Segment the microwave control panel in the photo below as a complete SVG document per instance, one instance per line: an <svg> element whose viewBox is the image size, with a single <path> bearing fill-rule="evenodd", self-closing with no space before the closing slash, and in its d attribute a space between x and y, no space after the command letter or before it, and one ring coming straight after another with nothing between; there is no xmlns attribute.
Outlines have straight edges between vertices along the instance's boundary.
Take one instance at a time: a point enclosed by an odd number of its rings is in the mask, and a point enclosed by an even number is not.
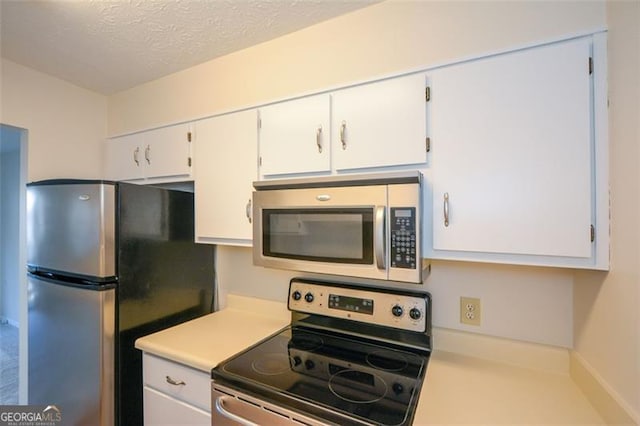
<svg viewBox="0 0 640 426"><path fill-rule="evenodd" d="M395 268L416 269L417 265L416 234L416 227L417 220L415 207L392 207L390 210L390 257L391 267Z"/></svg>

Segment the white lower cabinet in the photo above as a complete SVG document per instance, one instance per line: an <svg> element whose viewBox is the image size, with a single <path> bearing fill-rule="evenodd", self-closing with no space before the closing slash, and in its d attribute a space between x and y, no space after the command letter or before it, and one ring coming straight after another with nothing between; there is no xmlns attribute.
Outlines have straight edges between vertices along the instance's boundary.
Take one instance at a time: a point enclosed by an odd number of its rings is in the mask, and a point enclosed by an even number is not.
<svg viewBox="0 0 640 426"><path fill-rule="evenodd" d="M211 416L209 412L197 408L175 398L170 397L149 387L144 387L144 422L146 426L155 425L172 425L170 426L194 425L211 426Z"/></svg>
<svg viewBox="0 0 640 426"><path fill-rule="evenodd" d="M210 407L211 393L209 374L178 363L145 353L143 357L144 405L144 420L145 426L160 425L211 425Z"/></svg>

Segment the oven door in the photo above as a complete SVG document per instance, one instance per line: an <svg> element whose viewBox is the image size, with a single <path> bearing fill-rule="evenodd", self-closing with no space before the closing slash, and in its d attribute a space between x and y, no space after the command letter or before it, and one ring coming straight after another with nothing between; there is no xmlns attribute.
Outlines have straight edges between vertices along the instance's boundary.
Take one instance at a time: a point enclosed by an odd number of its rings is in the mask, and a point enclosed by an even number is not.
<svg viewBox="0 0 640 426"><path fill-rule="evenodd" d="M254 191L254 246L253 257L255 265L284 269L378 279L388 279L387 224L387 185L371 186L293 189Z"/></svg>

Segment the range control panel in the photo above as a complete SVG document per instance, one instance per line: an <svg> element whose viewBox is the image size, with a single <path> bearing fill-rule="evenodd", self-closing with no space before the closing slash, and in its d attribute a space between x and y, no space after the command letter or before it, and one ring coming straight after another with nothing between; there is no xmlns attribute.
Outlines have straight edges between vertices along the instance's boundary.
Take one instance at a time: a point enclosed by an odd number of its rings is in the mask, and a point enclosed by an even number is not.
<svg viewBox="0 0 640 426"><path fill-rule="evenodd" d="M290 283L288 303L289 310L304 313L320 315L351 320L412 331L425 332L427 325L428 298L426 294L417 293L413 294L398 293L375 289L365 289L352 287L332 286L328 284L294 280Z"/></svg>
<svg viewBox="0 0 640 426"><path fill-rule="evenodd" d="M416 269L418 263L416 253L416 207L410 207L400 208L394 207L390 209L390 225L391 251L390 255L391 267L396 268Z"/></svg>

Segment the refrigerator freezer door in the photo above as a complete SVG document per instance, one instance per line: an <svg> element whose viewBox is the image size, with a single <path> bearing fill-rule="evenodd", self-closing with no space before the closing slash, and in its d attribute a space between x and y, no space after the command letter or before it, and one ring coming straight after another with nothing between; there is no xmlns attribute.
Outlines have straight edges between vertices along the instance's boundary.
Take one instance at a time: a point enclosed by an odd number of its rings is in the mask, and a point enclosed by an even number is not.
<svg viewBox="0 0 640 426"><path fill-rule="evenodd" d="M115 276L115 188L114 184L77 182L65 183L50 183L45 182L28 185L27 196L27 213L29 226L27 230L28 248L28 264L45 270L83 277L99 281L111 281Z"/></svg>
<svg viewBox="0 0 640 426"><path fill-rule="evenodd" d="M68 286L59 282L28 275L29 295L28 317L29 325L29 404L54 405L61 411L64 424L88 425L92 424L111 425L114 421L114 343L115 319L115 289L106 287Z"/></svg>

